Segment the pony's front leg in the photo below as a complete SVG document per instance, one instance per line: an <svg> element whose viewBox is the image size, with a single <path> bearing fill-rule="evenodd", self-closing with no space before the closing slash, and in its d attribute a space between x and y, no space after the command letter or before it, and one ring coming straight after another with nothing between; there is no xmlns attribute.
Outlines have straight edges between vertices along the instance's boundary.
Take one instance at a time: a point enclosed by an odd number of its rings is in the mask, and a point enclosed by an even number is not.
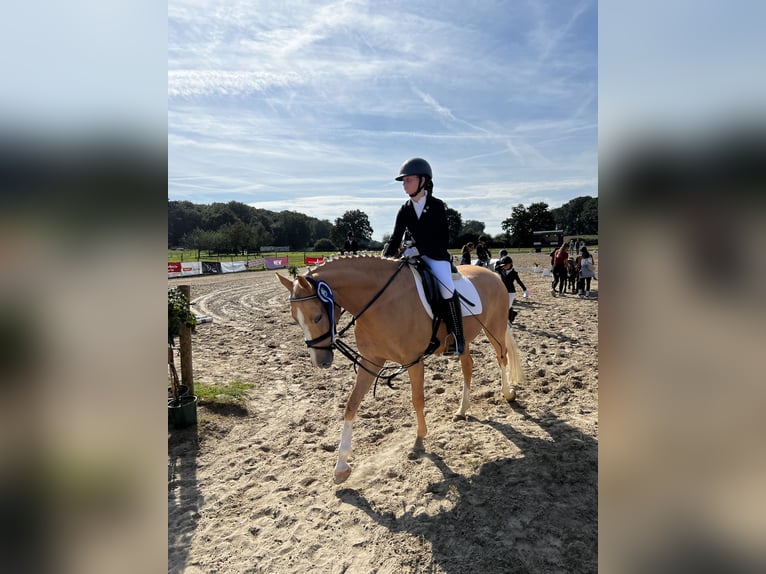
<svg viewBox="0 0 766 574"><path fill-rule="evenodd" d="M349 477L352 469L348 462L352 454L351 444L353 420L345 420L339 447L339 454L334 471L334 481L337 485L343 482Z"/></svg>
<svg viewBox="0 0 766 574"><path fill-rule="evenodd" d="M334 481L337 485L347 480L353 468L349 465L349 460L352 455L352 437L353 423L362 400L364 396L369 390L374 379L373 375L369 374L365 369L360 367L358 371L355 383L350 395L346 403L344 414L344 422L339 449L339 454L334 471ZM372 371L371 365L363 360L361 363Z"/></svg>
<svg viewBox="0 0 766 574"><path fill-rule="evenodd" d="M408 369L411 386L412 403L416 413L417 425L417 433L415 442L413 447L409 454L409 458L413 459L418 457L425 451L424 444L424 439L427 433L427 428L425 420L424 411L425 398L424 395L424 363L421 359L420 361Z"/></svg>
<svg viewBox="0 0 766 574"><path fill-rule="evenodd" d="M470 405L470 395L472 375L474 362L470 354L468 347L468 343L466 343L465 353L460 358L462 375L464 380L462 388L462 396L460 405L458 409L454 414L453 421L462 420L466 420L467 411Z"/></svg>

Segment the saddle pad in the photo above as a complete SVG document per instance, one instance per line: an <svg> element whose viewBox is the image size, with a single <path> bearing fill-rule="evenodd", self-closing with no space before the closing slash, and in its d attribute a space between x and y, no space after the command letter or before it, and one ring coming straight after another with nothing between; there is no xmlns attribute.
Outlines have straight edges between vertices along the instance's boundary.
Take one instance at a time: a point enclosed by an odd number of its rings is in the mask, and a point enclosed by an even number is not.
<svg viewBox="0 0 766 574"><path fill-rule="evenodd" d="M482 306L481 301L475 286L466 278L462 275L453 273L452 276L455 289L459 293L474 305L471 306L461 299L461 309L463 316L481 314L482 310ZM422 280L420 274L413 266L409 266L414 278L420 300L429 317L433 319L433 312L431 307L426 298Z"/></svg>

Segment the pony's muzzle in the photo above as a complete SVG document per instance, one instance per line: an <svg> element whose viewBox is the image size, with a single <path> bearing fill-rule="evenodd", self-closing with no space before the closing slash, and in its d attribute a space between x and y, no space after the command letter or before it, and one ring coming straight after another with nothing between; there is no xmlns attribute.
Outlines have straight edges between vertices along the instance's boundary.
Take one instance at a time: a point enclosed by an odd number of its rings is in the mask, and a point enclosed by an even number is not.
<svg viewBox="0 0 766 574"><path fill-rule="evenodd" d="M315 367L324 368L329 368L332 364L334 356L332 350L323 350L311 349L310 353L312 361Z"/></svg>

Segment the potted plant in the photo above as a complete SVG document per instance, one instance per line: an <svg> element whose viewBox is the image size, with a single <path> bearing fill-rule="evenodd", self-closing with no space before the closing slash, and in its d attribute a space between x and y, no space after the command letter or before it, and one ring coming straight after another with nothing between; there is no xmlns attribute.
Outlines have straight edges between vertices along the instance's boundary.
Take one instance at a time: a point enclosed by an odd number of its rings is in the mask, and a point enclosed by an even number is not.
<svg viewBox="0 0 766 574"><path fill-rule="evenodd" d="M173 349L175 340L180 334L182 326L192 329L196 326L196 318L191 310L189 302L180 290L176 287L168 289L168 359L171 376L171 390L172 398L168 399L169 418L177 429L196 424L196 407L197 397L188 393L189 388L179 384L177 373L173 361Z"/></svg>

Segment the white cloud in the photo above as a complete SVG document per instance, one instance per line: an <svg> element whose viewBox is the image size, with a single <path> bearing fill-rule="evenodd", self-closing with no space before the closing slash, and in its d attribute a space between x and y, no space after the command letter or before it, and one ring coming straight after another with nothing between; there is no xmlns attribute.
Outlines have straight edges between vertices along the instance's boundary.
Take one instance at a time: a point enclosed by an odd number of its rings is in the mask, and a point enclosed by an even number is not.
<svg viewBox="0 0 766 574"><path fill-rule="evenodd" d="M437 194L468 219L484 220L490 233L500 233L499 222L511 215L509 206L547 198L559 204L578 195L594 193L596 173L596 81L595 1L565 9L558 3L480 3L467 13L463 2L441 2L425 13L409 3L281 1L251 3L228 0L213 3L171 0L168 9L168 112L169 198L202 202L235 200L269 209L293 209L333 221L349 209L362 209L372 220L376 238L389 231L399 205L406 199L393 177L406 158L422 155L434 165ZM539 65L543 56L556 65Z"/></svg>

